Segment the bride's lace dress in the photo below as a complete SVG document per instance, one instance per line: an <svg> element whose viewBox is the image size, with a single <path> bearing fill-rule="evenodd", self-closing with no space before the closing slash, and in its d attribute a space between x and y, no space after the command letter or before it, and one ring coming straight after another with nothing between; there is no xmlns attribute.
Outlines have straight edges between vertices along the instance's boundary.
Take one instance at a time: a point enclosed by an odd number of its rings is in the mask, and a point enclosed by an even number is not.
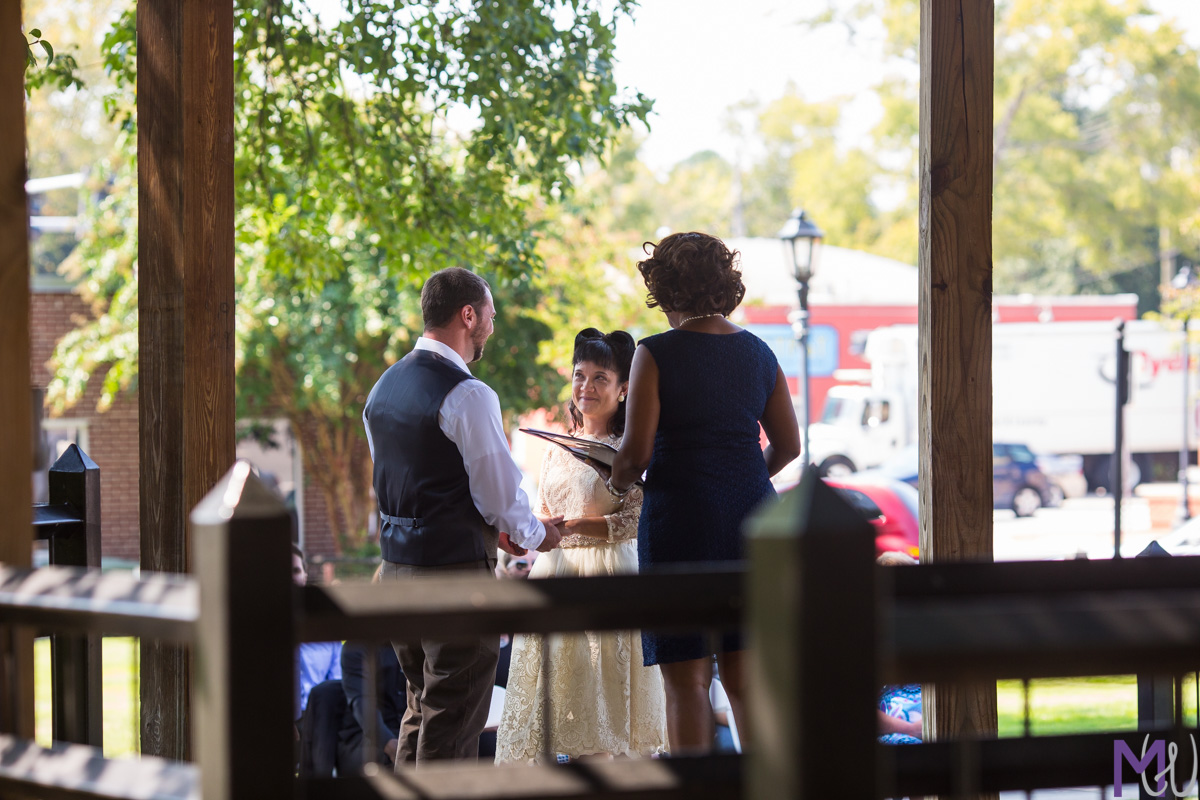
<svg viewBox="0 0 1200 800"><path fill-rule="evenodd" d="M496 763L541 762L543 755L543 683L547 685L550 701L550 753L577 756L599 753L638 756L666 751L665 695L659 668L643 666L641 635L636 631L549 635L549 675L543 675L542 635L515 636L504 708L497 736ZM543 461L538 491L542 514L572 518L605 516L608 524L608 541L573 534L563 538L560 548L538 556L528 578L637 573L638 566L636 537L642 498L640 489L632 489L623 507L616 506L593 470L558 447L551 447ZM617 447L618 438L601 439Z"/></svg>

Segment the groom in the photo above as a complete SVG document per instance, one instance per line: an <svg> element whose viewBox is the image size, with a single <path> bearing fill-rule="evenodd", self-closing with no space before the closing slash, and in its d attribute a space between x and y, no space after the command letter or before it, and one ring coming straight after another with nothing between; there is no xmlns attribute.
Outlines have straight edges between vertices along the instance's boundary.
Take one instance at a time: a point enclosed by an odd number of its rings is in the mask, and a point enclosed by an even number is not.
<svg viewBox="0 0 1200 800"><path fill-rule="evenodd" d="M535 518L504 434L497 394L470 373L466 364L479 360L493 328L494 304L487 282L467 269L451 268L434 273L420 292L424 331L411 352L383 374L369 395L363 417L374 464L373 480L381 517L382 580L408 580L453 573L493 574L498 546L518 556L528 547L546 552L559 545L561 517ZM486 723L499 649L499 636L471 640L392 643L407 680L407 707L401 727L396 763L423 764L439 759L474 759L478 753L478 739Z"/></svg>

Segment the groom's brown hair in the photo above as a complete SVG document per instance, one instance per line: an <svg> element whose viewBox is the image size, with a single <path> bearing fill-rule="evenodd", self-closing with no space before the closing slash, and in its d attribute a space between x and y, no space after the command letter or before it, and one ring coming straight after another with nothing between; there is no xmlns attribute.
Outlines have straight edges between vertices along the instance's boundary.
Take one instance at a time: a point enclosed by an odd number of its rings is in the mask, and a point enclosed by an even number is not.
<svg viewBox="0 0 1200 800"><path fill-rule="evenodd" d="M425 282L421 292L421 304L423 320L425 330L441 328L447 325L464 306L471 305L478 312L490 289L489 284L483 278L468 270L456 267L442 270L435 273Z"/></svg>

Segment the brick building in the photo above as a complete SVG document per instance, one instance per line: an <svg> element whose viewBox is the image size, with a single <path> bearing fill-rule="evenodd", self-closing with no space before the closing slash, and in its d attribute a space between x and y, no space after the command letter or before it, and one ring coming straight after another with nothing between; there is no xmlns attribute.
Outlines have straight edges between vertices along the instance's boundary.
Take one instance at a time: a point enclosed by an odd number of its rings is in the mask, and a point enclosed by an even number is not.
<svg viewBox="0 0 1200 800"><path fill-rule="evenodd" d="M79 403L57 418L46 418L43 423L52 462L69 443L76 442L99 465L101 474L102 551L105 559L139 560L139 463L138 402L136 392L120 395L108 412L96 412L102 377L96 375ZM331 555L334 551L332 531L326 519L326 505L320 492L312 482L305 480L299 463L299 446L293 443L286 421L276 423L280 448L266 452L253 443L240 442L237 454L274 473L284 494L299 486L296 503L301 540L309 554ZM31 296L31 385L45 389L53 377L48 363L59 340L90 315L90 309L70 287L54 281L36 281ZM45 473L35 476L35 502L45 501Z"/></svg>

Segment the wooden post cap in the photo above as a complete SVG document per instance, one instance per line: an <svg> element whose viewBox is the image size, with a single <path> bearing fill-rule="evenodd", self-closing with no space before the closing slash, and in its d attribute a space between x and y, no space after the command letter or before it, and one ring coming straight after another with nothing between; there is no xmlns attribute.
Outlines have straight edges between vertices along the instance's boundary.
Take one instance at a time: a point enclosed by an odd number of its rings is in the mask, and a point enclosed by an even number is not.
<svg viewBox="0 0 1200 800"><path fill-rule="evenodd" d="M218 525L233 519L263 519L287 515L288 511L281 498L256 475L249 461L238 460L222 478L202 499L193 510L190 519L195 526Z"/></svg>

